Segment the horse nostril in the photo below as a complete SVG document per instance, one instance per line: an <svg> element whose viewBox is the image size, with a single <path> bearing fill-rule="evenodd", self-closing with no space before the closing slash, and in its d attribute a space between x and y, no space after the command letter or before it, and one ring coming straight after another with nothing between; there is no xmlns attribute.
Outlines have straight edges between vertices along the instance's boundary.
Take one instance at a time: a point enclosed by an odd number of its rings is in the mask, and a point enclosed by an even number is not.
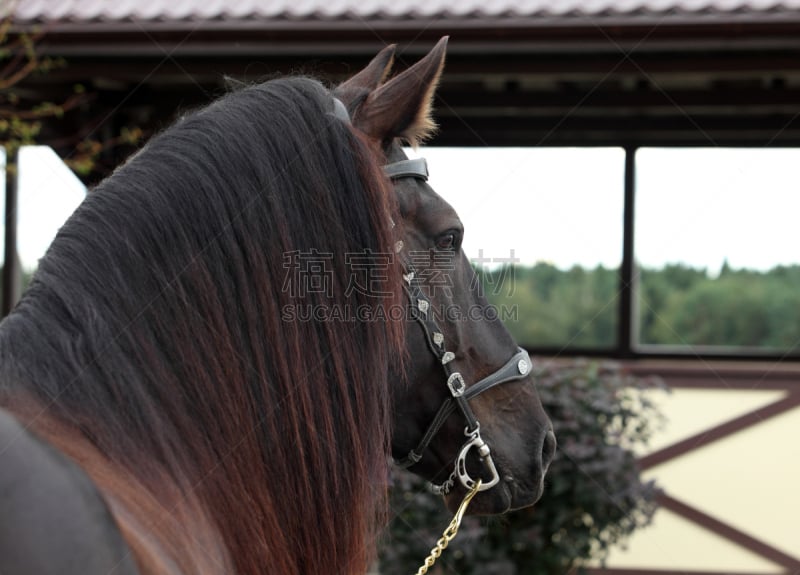
<svg viewBox="0 0 800 575"><path fill-rule="evenodd" d="M557 440L552 430L549 430L545 435L542 450L542 471L545 473L553 459L556 452Z"/></svg>

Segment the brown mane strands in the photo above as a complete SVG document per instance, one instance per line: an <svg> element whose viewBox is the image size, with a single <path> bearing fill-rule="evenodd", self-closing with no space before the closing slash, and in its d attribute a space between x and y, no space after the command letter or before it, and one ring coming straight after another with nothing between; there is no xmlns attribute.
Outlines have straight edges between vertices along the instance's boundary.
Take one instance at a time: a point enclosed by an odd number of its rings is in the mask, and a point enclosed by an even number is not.
<svg viewBox="0 0 800 575"><path fill-rule="evenodd" d="M319 84L309 79L283 79L238 90L166 130L92 192L60 232L41 264L25 297L0 327L0 401L35 431L78 461L103 492L143 572L229 572L228 561L236 574L344 574L364 572L372 558L376 518L383 505L389 436L388 367L403 346L403 322L283 322L280 309L296 302L284 288L284 254L297 250L330 253L331 294L306 292L304 305L376 305L375 297L347 290L349 272L344 260L347 253L390 251L392 199L371 146L330 113L332 96ZM386 282L387 304L400 303L400 271L391 266ZM194 545L179 545L185 535Z"/></svg>

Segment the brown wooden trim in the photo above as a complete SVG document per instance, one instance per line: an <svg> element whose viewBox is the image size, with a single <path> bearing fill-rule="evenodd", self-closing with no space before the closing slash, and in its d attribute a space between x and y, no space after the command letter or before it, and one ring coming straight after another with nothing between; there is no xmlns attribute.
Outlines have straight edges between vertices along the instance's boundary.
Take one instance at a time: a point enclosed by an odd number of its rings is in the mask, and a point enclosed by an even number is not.
<svg viewBox="0 0 800 575"><path fill-rule="evenodd" d="M659 498L659 502L662 507L671 511L748 550L768 560L786 568L789 573L795 574L800 573L800 559L789 555L713 517L700 511L695 508L663 493Z"/></svg>
<svg viewBox="0 0 800 575"><path fill-rule="evenodd" d="M220 34L277 33L310 34L327 38L336 35L341 39L376 37L377 33L416 38L427 38L455 31L469 40L491 39L498 43L510 43L519 39L601 41L607 45L611 39L618 41L647 39L654 41L660 40L687 41L712 38L741 40L745 38L784 37L795 40L800 22L795 11L780 14L754 13L702 16L695 14L645 17L639 16L600 16L550 17L540 14L487 17L449 17L443 13L423 18L382 18L365 14L361 17L321 19L317 18L257 18L197 20L193 19L175 20L152 19L148 20L86 21L18 22L13 31L26 30L33 26L45 26L48 35L78 35L103 39L109 35L151 33L178 34L201 29L206 32Z"/></svg>
<svg viewBox="0 0 800 575"><path fill-rule="evenodd" d="M436 97L454 108L472 108L505 110L512 109L515 117L520 113L550 114L574 108L580 104L582 110L622 110L633 107L651 110L673 111L677 109L712 113L716 109L721 109L733 106L747 106L749 111L761 108L773 113L774 106L784 106L796 112L800 101L800 90L792 88L784 89L755 89L733 85L728 87L714 87L703 89L671 89L668 93L649 88L638 90L624 90L613 87L598 90L588 95L586 91L578 88L547 91L547 90L492 93L483 93L478 100L474 91L464 90L462 86L455 85L449 90L446 82Z"/></svg>
<svg viewBox="0 0 800 575"><path fill-rule="evenodd" d="M2 272L2 300L0 304L2 316L6 316L13 308L19 298L20 274L20 263L17 254L17 235L18 181L18 150L11 151L7 147L6 151L5 188L5 217L4 240L4 260Z"/></svg>
<svg viewBox="0 0 800 575"><path fill-rule="evenodd" d="M713 74L726 81L770 74L795 73L800 70L800 40L796 46L771 50L756 55L740 50L706 52L705 58L697 58L697 51L688 50L638 54L635 62L621 61L621 54L574 54L567 51L544 51L534 45L502 47L490 43L454 45L448 57L442 88L456 81L479 80L485 75L529 76L578 79L585 82L588 76L598 80L609 74L614 78L627 75L640 78L643 70L657 81L664 74ZM69 66L49 72L46 78L67 78L96 73L112 76L122 72L141 79L168 53L187 70L194 73L213 71L234 74L254 62L265 61L276 69L291 71L301 64L317 60L320 66L336 70L337 66L346 65L348 69L337 70L344 75L360 70L385 43L378 41L349 43L344 41L335 44L278 42L268 38L241 39L222 41L216 38L201 42L188 42L173 53L171 44L137 41L114 38L96 46L88 43L78 35L62 43L60 38L48 38L42 49L49 54L68 58ZM791 94L798 90L792 86L759 88L746 84L731 86L726 97L728 103L742 102L749 105L762 102L765 94L774 94L776 101L792 105ZM720 87L710 85L708 89L680 87L669 88L670 95L683 106L699 104L719 105L712 92ZM396 64L399 71L422 55L430 42L408 45ZM483 96L497 101L497 105L506 105L502 98L510 97L512 105L525 105L524 92L502 96L484 92ZM476 105L476 101L459 88L456 96L467 105ZM663 102L663 94L655 91L642 94L657 103ZM535 102L549 94L542 89L533 92ZM614 106L615 100L609 96L605 105ZM107 64L112 61L120 63L116 69Z"/></svg>
<svg viewBox="0 0 800 575"><path fill-rule="evenodd" d="M715 376L712 372L705 376L685 377L670 375L659 375L669 388L684 389L700 389L730 391L778 391L783 390L787 391L796 390L800 387L800 378L779 380L762 379L758 377L745 378L733 377L726 375ZM649 376L655 373L646 371L636 375Z"/></svg>
<svg viewBox="0 0 800 575"><path fill-rule="evenodd" d="M724 361L693 358L661 360L654 359L628 360L622 364L628 373L642 377L655 375L662 379L669 387L679 388L736 390L797 390L800 385L800 367L794 359L749 360Z"/></svg>
<svg viewBox="0 0 800 575"><path fill-rule="evenodd" d="M622 260L619 271L619 284L618 294L619 300L616 347L624 353L630 353L634 345L637 322L634 318L635 283L636 279L635 246L635 184L636 176L635 147L625 147L624 181L623 237Z"/></svg>
<svg viewBox="0 0 800 575"><path fill-rule="evenodd" d="M704 446L800 406L800 393L795 393L777 401L711 428L702 431L690 437L641 458L639 464L641 470L645 470L700 448Z"/></svg>

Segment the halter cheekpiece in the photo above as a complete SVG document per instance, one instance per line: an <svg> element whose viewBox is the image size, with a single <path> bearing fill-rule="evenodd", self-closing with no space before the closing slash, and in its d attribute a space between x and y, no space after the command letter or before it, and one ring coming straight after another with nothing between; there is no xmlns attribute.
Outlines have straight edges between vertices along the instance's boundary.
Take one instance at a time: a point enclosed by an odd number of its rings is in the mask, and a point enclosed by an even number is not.
<svg viewBox="0 0 800 575"><path fill-rule="evenodd" d="M456 478L468 491L474 488L477 482L467 473L466 464L469 451L474 448L491 477L479 486L478 491L488 490L499 482L499 476L488 445L481 436L480 425L469 404L469 400L501 384L523 379L530 371L531 363L528 353L521 348L498 370L469 387L461 373L454 370L451 363L455 358L454 352L446 350L444 334L432 316L430 301L422 290L414 269L410 263L406 263L404 277L405 282L404 289L409 299L411 312L422 328L429 348L443 369L450 395L442 404L417 446L396 464L406 469L419 462L430 443L452 413L458 408L467 424L464 432L467 438L456 458L453 472L443 484L430 486L435 493L446 494L453 488ZM428 180L427 162L422 158L393 162L383 167L385 174L393 180L410 177Z"/></svg>
<svg viewBox="0 0 800 575"><path fill-rule="evenodd" d="M419 462L430 443L452 413L458 408L467 423L464 432L467 438L456 458L453 471L442 485L431 485L432 491L441 494L450 493L457 479L466 490L485 491L496 485L500 479L488 445L481 436L480 425L469 404L470 400L496 386L525 378L530 371L531 361L527 352L521 348L498 370L469 387L461 373L453 369L451 363L455 358L455 354L445 349L445 337L431 313L431 302L421 289L419 280L410 262L405 264L404 289L409 299L411 313L423 330L429 348L443 369L450 395L442 404L417 446L396 464L406 469ZM389 179L416 178L427 182L428 176L427 161L423 158L414 158L390 163L384 166L384 172ZM484 466L491 476L489 480L474 480L467 471L467 457L471 449L475 449ZM350 117L346 107L339 99L333 97L333 116L350 124ZM403 243L399 241L395 250L401 251Z"/></svg>

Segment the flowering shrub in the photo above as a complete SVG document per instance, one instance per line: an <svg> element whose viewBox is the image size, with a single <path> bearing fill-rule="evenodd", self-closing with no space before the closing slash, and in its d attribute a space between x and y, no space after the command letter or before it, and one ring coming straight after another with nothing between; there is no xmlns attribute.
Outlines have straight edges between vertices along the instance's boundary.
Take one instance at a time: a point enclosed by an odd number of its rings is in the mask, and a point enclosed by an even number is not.
<svg viewBox="0 0 800 575"><path fill-rule="evenodd" d="M579 361L540 365L536 377L537 387L544 406L551 418L559 444L557 454L548 474L543 498L533 507L495 518L466 517L458 536L429 573L471 575L563 574L590 559L604 561L611 546L623 543L632 532L649 524L656 507L657 488L652 481L643 482L636 464L635 449L646 446L652 434L663 422L663 417L652 402L651 390L664 388L656 379L627 376L616 363ZM392 492L393 521L380 549L380 571L382 575L414 574L450 519L439 500L426 492L423 481L408 473L397 471Z"/></svg>

